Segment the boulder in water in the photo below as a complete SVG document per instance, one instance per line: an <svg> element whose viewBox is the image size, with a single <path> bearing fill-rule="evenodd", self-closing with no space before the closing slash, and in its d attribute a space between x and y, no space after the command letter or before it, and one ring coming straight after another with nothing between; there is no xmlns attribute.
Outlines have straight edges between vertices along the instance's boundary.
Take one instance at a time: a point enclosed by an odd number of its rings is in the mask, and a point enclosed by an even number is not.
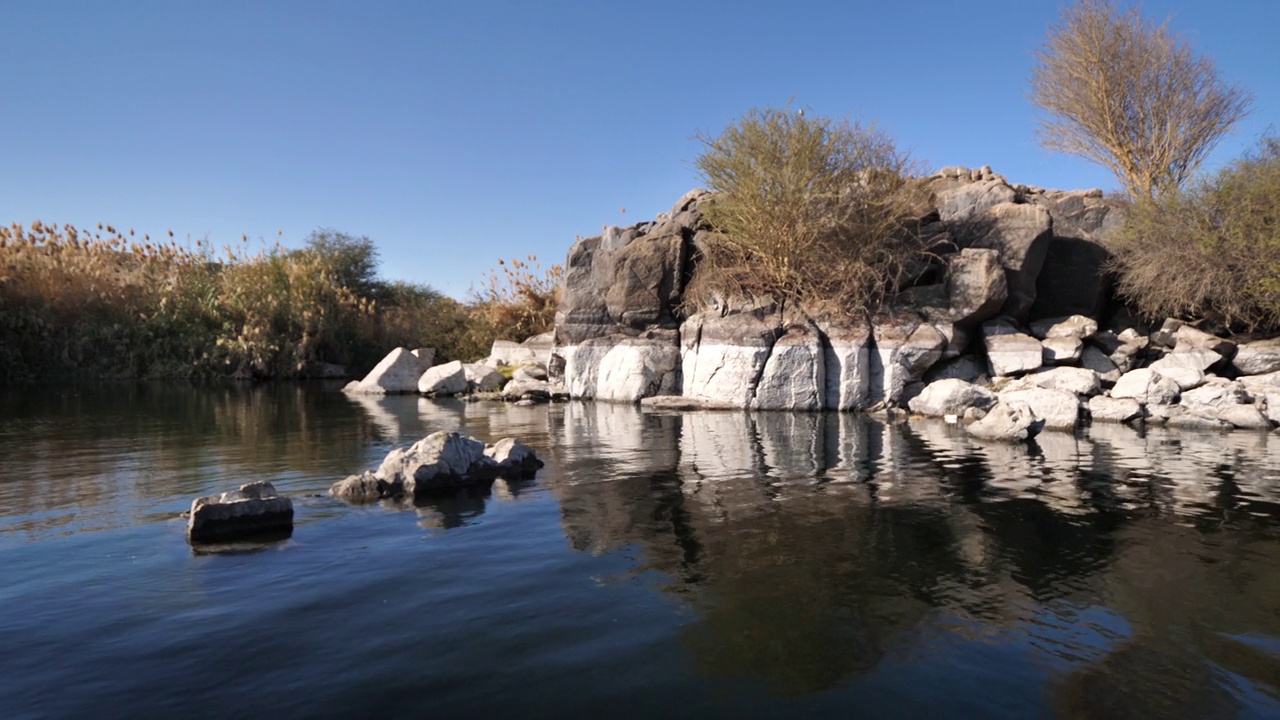
<svg viewBox="0 0 1280 720"><path fill-rule="evenodd" d="M188 540L193 543L230 541L258 535L277 533L291 533L293 526L293 507L290 499L279 495L270 482L254 482L240 486L240 490L194 499L188 521Z"/></svg>

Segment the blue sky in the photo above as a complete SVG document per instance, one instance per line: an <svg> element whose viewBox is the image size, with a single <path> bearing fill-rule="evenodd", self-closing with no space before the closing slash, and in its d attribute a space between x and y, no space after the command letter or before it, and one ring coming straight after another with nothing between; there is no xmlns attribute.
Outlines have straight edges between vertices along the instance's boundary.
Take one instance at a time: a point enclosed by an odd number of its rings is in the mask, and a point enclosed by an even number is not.
<svg viewBox="0 0 1280 720"><path fill-rule="evenodd" d="M383 276L428 284L462 299L498 258L535 254L546 264L562 261L575 236L652 217L696 184L697 132L714 134L749 108L794 103L818 114L875 120L928 167L989 164L1013 181L1052 187L1115 187L1107 172L1079 160L1041 150L1035 141L1036 113L1025 97L1033 53L1058 13L1059 3L1034 1L904 2L366 2L74 2L5 0L1 5L0 128L0 222L114 223L117 227L232 243L246 233L258 247L276 240L297 247L312 229L327 227L372 238L380 249ZM1230 79L1255 93L1254 112L1209 161L1217 167L1280 123L1280 2L1258 1L1150 0L1144 14L1171 22Z"/></svg>

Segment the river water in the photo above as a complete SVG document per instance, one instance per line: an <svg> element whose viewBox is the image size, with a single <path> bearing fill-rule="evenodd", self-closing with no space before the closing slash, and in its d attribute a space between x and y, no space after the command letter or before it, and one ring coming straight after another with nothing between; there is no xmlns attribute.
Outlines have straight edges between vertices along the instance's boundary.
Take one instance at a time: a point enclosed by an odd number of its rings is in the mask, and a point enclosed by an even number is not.
<svg viewBox="0 0 1280 720"><path fill-rule="evenodd" d="M1093 428L1076 436L1046 433L1030 445L978 444L941 422L884 425L846 414L645 413L631 407L583 403L525 408L401 397L352 399L326 388L289 386L205 388L141 386L4 390L0 409L0 717L53 717L1021 717L1259 718L1280 716L1280 435ZM330 483L433 431L457 428L486 441L514 435L535 448L548 464L533 481L456 493L420 506L348 506L323 495ZM192 499L264 478L296 500L293 538L260 548L199 554L185 543L182 513Z"/></svg>

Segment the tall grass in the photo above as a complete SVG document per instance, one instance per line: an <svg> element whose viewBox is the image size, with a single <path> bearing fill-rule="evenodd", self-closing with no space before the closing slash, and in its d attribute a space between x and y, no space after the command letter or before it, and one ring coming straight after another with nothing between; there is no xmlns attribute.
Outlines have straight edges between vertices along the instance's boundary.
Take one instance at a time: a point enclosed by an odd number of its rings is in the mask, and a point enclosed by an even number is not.
<svg viewBox="0 0 1280 720"><path fill-rule="evenodd" d="M487 326L490 334L499 338L518 341L546 332L554 327L556 309L562 296L563 268L558 264L544 270L535 255L529 255L524 259L498 260L498 266L485 274L484 284L479 291L473 293L473 306L478 316Z"/></svg>
<svg viewBox="0 0 1280 720"><path fill-rule="evenodd" d="M70 377L102 379L236 376L277 379L305 375L321 362L343 363L356 373L368 368L391 347L431 345L446 359L462 353L482 355L483 341L466 339L468 308L423 286L386 283L371 277L372 244L363 238L316 234L305 249L291 250L278 246L254 252L246 244L215 249L203 240L186 247L171 239L155 240L106 225L87 231L72 226L37 223L0 228L0 380L15 381Z"/></svg>

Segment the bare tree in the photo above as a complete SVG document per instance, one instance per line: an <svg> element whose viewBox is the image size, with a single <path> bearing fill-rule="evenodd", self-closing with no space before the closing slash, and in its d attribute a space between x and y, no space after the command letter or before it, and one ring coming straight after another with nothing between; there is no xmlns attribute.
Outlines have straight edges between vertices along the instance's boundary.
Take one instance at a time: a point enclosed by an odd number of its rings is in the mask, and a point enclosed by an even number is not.
<svg viewBox="0 0 1280 720"><path fill-rule="evenodd" d="M1133 197L1153 198L1184 183L1221 139L1249 110L1251 94L1220 79L1214 64L1169 30L1167 23L1145 22L1136 8L1121 13L1110 0L1080 0L1064 10L1059 22L1051 27L1045 45L1036 53L1037 63L1031 78L1031 100L1049 115L1041 124L1041 142L1046 148L1083 157L1111 169Z"/></svg>

